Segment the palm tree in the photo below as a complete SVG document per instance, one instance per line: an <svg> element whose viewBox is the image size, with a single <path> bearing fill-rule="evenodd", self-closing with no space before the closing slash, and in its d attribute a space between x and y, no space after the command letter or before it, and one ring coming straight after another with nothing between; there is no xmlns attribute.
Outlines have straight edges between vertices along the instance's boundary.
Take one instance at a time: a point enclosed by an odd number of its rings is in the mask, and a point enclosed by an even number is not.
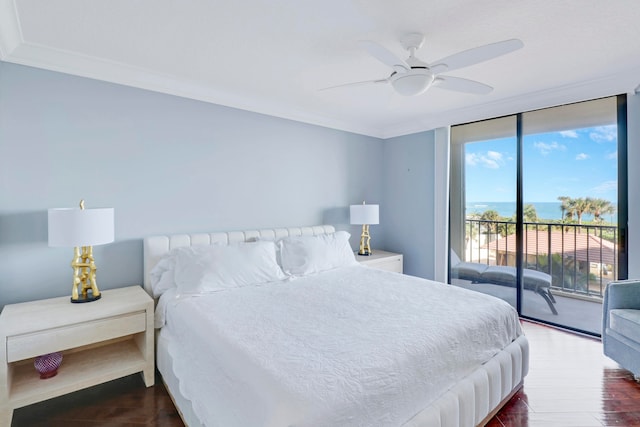
<svg viewBox="0 0 640 427"><path fill-rule="evenodd" d="M590 208L590 200L583 198L579 198L571 199L571 197L568 201L567 212L567 217L573 218L574 214L577 219L578 224L581 225L582 221L582 215L589 212Z"/></svg>
<svg viewBox="0 0 640 427"><path fill-rule="evenodd" d="M604 199L598 198L593 199L587 198L590 202L590 209L589 213L593 214L594 218L594 222L601 223L605 220L601 216L608 214L612 214L615 212L615 208L610 201Z"/></svg>
<svg viewBox="0 0 640 427"><path fill-rule="evenodd" d="M561 213L561 218L563 222L565 219L565 211L568 214L569 203L570 197L566 196L559 196L558 198L561 202L561 207L560 205Z"/></svg>
<svg viewBox="0 0 640 427"><path fill-rule="evenodd" d="M480 217L480 221L486 221L489 223L485 224L489 233L495 233L497 228L495 222L500 220L500 214L495 210L487 210L482 213Z"/></svg>

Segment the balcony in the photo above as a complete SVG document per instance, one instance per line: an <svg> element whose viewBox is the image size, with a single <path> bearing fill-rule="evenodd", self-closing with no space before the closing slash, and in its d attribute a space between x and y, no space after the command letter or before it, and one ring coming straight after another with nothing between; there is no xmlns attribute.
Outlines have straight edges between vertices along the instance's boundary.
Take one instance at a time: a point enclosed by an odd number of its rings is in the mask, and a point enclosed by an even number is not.
<svg viewBox="0 0 640 427"><path fill-rule="evenodd" d="M523 268L527 269L526 275L544 276L548 283L547 288L555 302L553 306L537 295L525 280L525 291L523 295L522 311L524 315L600 335L602 300L606 286L617 277L618 267L617 249L618 239L618 230L616 226L567 224L550 222L542 223L523 223ZM467 219L465 223L465 248L460 250L462 260L476 265L516 267L516 239L514 222ZM501 298L515 306L515 278L510 282L486 280L482 278L477 280L463 280L452 273L452 284L490 294ZM554 307L558 314L551 313Z"/></svg>

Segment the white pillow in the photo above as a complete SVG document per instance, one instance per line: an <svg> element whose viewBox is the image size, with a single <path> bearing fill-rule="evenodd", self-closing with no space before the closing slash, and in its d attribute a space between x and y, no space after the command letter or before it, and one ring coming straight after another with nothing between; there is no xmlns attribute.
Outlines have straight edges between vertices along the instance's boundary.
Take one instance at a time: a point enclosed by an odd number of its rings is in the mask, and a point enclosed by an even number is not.
<svg viewBox="0 0 640 427"><path fill-rule="evenodd" d="M150 283L154 298L158 298L168 290L176 287L174 271L178 254L180 252L188 251L187 253L192 254L204 252L206 253L211 245L199 245L195 246L186 246L174 248L162 256L158 262L150 272ZM214 243L214 245L222 245L222 243Z"/></svg>
<svg viewBox="0 0 640 427"><path fill-rule="evenodd" d="M150 286L152 290L154 298L158 298L168 290L175 287L174 274L173 270L175 265L176 253L184 248L174 248L163 256L153 268L150 272Z"/></svg>
<svg viewBox="0 0 640 427"><path fill-rule="evenodd" d="M279 241L280 251L280 257L282 268L287 275L302 276L349 265L357 264L353 251L349 243L350 234L344 230L333 233L314 236L294 236L285 238Z"/></svg>
<svg viewBox="0 0 640 427"><path fill-rule="evenodd" d="M221 290L282 280L286 278L276 260L276 247L274 242L264 241L259 242L193 247L185 248L177 253L175 261L174 278L179 294L194 294L214 292Z"/></svg>

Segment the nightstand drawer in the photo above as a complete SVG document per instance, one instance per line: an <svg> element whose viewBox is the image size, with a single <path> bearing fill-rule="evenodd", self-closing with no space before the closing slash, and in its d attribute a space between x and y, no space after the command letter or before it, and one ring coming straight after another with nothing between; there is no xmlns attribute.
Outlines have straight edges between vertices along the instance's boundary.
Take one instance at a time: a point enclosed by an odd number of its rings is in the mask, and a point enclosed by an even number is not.
<svg viewBox="0 0 640 427"><path fill-rule="evenodd" d="M57 328L20 335L7 337L7 362L9 363L34 357L44 354L82 346L146 331L146 315L145 311L101 319L88 322L64 326Z"/></svg>
<svg viewBox="0 0 640 427"><path fill-rule="evenodd" d="M402 273L403 271L403 260L401 255L396 257L388 258L377 262L373 262L369 264L370 267L388 271Z"/></svg>
<svg viewBox="0 0 640 427"><path fill-rule="evenodd" d="M389 252L380 250L374 250L372 255L368 256L364 256L356 255L356 260L360 263L369 267L399 273L403 273L403 255L398 253Z"/></svg>

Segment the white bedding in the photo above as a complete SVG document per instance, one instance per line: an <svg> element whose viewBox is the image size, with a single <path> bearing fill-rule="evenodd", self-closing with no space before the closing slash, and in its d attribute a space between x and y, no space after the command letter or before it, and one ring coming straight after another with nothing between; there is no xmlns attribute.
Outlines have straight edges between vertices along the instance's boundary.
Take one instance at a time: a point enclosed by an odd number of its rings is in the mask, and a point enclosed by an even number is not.
<svg viewBox="0 0 640 427"><path fill-rule="evenodd" d="M231 289L200 296L176 297L174 289L164 294L156 311L162 316L166 307L166 323L160 334L171 336L169 351L174 360L174 373L180 381L180 392L192 402L195 413L208 426L401 426L453 385L522 334L517 314L510 305L486 295L413 277L356 266L350 266L292 280Z"/></svg>

